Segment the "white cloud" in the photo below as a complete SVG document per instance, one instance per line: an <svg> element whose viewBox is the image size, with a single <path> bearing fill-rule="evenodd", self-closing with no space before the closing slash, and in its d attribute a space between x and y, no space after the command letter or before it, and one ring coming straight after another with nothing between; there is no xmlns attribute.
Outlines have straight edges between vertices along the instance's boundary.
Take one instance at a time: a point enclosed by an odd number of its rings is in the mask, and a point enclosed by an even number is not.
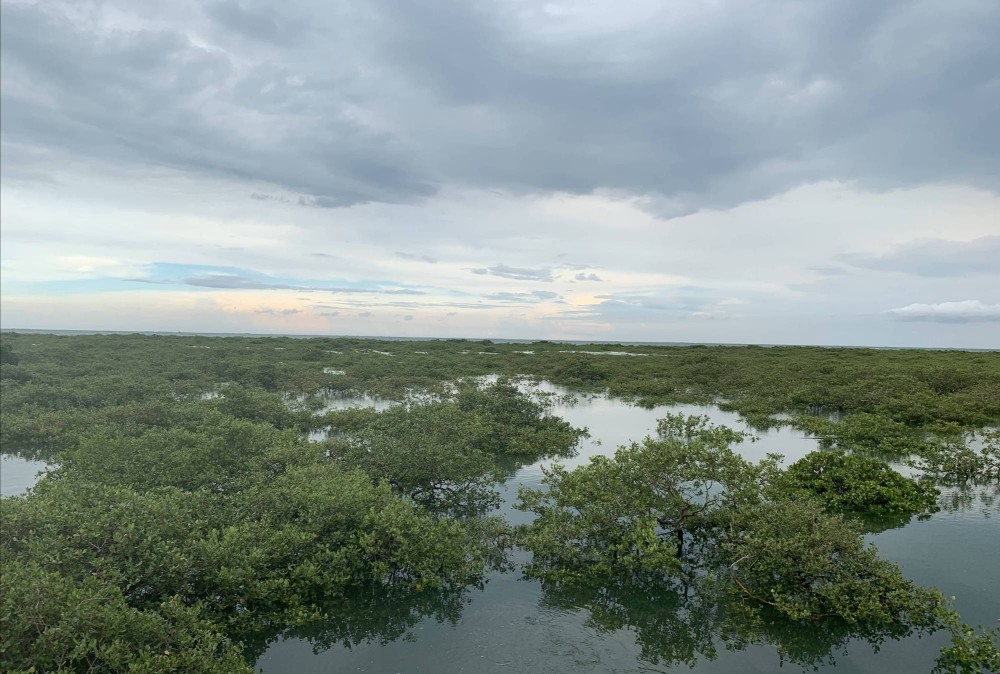
<svg viewBox="0 0 1000 674"><path fill-rule="evenodd" d="M952 302L945 302L934 304L924 304L916 303L887 311L886 314L897 320L908 321L948 323L1000 322L1000 304L985 304L977 299Z"/></svg>

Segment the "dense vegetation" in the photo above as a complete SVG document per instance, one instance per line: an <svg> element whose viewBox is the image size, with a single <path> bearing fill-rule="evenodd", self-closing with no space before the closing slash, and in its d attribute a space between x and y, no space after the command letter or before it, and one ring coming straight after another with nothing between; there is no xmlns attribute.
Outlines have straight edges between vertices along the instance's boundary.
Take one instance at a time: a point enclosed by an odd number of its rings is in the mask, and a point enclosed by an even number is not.
<svg viewBox="0 0 1000 674"><path fill-rule="evenodd" d="M835 622L861 633L942 627L948 616L940 596L907 581L896 566L878 558L874 551L864 546L858 525L825 511L827 505L840 510L846 503L829 497L835 490L816 488L813 480L802 480L802 461L781 472L775 456L753 465L728 447L742 436L728 428L709 426L704 419L668 417L661 424L661 437L620 449L613 457L596 457L587 465L570 472L557 468L546 473L547 490L522 489L519 507L536 513L536 519L522 530L521 540L535 555L527 571L557 581L629 576L669 588L708 584L742 602L744 624L760 624L769 613L794 622ZM863 514L932 505L913 498L913 483L899 476L901 490L878 492L875 500L847 499L852 510L870 508ZM882 485L864 473L848 493L865 494ZM807 469L815 463L809 455Z"/></svg>
<svg viewBox="0 0 1000 674"><path fill-rule="evenodd" d="M710 656L715 644L773 643L789 661L813 665L850 638L879 640L947 629L954 641L938 662L943 671L986 671L999 665L994 637L965 627L937 591L917 587L862 542L861 533L875 518L905 520L936 507L932 482L904 478L885 459L907 460L937 484L996 483L1000 439L987 428L1000 422L1000 354L785 347L672 347L339 339L223 338L126 335L64 336L4 333L2 337L0 435L3 451L57 463L27 497L3 499L0 533L0 661L5 671L246 671L273 635L317 630L326 643L396 638L424 614L457 617L466 589L479 585L490 570L509 568L508 547L520 544L534 554L524 572L543 578L549 601L584 601L613 630L626 597L649 596L677 609L668 621L660 610L628 617L650 662L687 662ZM720 401L757 427L788 423L818 435L829 448L782 469L776 457L750 464L730 447L746 435L696 418L666 417L657 435L572 471L553 467L544 490L522 492L520 506L538 517L517 531L489 512L497 505L496 484L539 457L569 455L584 432L550 415L548 401L515 385L520 377L546 379L585 392L605 392L644 404ZM339 395L368 394L400 403L382 410L338 409ZM379 608L348 616L344 606L361 602ZM829 643L804 645L819 624Z"/></svg>

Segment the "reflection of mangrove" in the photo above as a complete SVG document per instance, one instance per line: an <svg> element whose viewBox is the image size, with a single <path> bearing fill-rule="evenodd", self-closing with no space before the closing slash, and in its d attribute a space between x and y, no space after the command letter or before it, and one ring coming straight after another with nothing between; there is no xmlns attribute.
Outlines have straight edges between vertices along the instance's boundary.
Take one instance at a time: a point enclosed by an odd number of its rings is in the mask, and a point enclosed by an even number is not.
<svg viewBox="0 0 1000 674"><path fill-rule="evenodd" d="M862 529L866 534L877 534L894 529L898 529L904 527L915 519L918 521L925 521L930 519L931 515L926 513L915 515L908 513L895 513L897 514L872 516L868 515L854 515L852 518L859 522Z"/></svg>
<svg viewBox="0 0 1000 674"><path fill-rule="evenodd" d="M352 592L340 600L320 608L323 616L290 629L279 629L272 633L261 632L244 641L246 659L251 663L260 657L273 642L286 639L300 639L309 641L315 654L339 646L349 648L363 644L387 644L407 636L418 623L431 619L441 623L457 624L468 601L469 588L482 588L482 580L471 585L429 589L425 588L374 586Z"/></svg>
<svg viewBox="0 0 1000 674"><path fill-rule="evenodd" d="M715 660L716 653L714 639L721 616L720 607L711 600L709 593L677 588L658 582L646 582L633 578L584 583L569 583L542 581L543 595L540 601L542 606L574 612L583 606L589 613L587 623L589 627L605 633L627 630L633 633L643 660L659 665L684 664L692 668L700 659Z"/></svg>
<svg viewBox="0 0 1000 674"><path fill-rule="evenodd" d="M988 429L972 433L959 439L929 443L918 452L911 465L934 479L940 484L950 486L974 485L1000 481L1000 429Z"/></svg>
<svg viewBox="0 0 1000 674"><path fill-rule="evenodd" d="M723 586L704 578L686 586L640 580L633 577L609 579L599 583L543 582L542 606L571 611L586 608L588 626L603 633L612 633L624 630L632 633L643 661L667 668L678 665L695 666L700 660L716 660L719 648L738 652L751 646L772 645L781 662L806 668L835 663L835 654L843 651L851 641L863 641L875 649L888 640L899 640L915 634L925 635L935 630L933 625L907 620L884 623L853 623L837 618L795 621L765 607L751 605L735 597Z"/></svg>
<svg viewBox="0 0 1000 674"><path fill-rule="evenodd" d="M1000 483L994 482L980 485L972 484L964 485L960 487L944 488L939 498L939 506L942 512L953 514L975 512L980 512L986 517L1000 512Z"/></svg>

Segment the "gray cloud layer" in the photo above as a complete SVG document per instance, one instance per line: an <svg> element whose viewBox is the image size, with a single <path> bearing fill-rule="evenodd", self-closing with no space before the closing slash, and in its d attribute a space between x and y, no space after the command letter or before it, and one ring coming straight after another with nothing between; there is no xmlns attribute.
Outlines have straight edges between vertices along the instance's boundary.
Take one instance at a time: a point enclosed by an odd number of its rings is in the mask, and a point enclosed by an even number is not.
<svg viewBox="0 0 1000 674"><path fill-rule="evenodd" d="M561 17L542 6L481 2L289 2L279 5L229 0L209 4L115 2L80 11L77 3L4 4L2 18L4 179L45 180L46 151L131 166L171 167L195 174L219 175L265 183L299 194L304 206L339 207L374 201L407 203L450 185L524 192L608 190L647 196L647 208L665 216L766 197L807 181L847 178L875 188L953 181L995 189L1000 183L1000 141L993 118L1000 105L995 66L1000 60L1000 3L963 0L939 3L853 0L779 1L763 7L752 3L598 6Z"/></svg>
<svg viewBox="0 0 1000 674"><path fill-rule="evenodd" d="M427 255L423 255L399 251L397 251L395 256L411 261L419 261L431 264L437 263L437 259Z"/></svg>
<svg viewBox="0 0 1000 674"><path fill-rule="evenodd" d="M537 269L513 267L502 264L500 264L487 268L475 268L470 270L474 273L481 275L488 275L517 280L551 282L553 279L551 268L537 268Z"/></svg>
<svg viewBox="0 0 1000 674"><path fill-rule="evenodd" d="M965 276L979 274L1000 274L1000 236L986 236L967 242L936 240L922 240L901 246L884 255L857 255L845 256L844 260L853 266L881 271L891 271L929 277Z"/></svg>
<svg viewBox="0 0 1000 674"><path fill-rule="evenodd" d="M492 294L486 296L486 299L505 302L527 302L532 303L547 300L558 299L558 293L547 291L536 290L528 293L520 292L500 292Z"/></svg>

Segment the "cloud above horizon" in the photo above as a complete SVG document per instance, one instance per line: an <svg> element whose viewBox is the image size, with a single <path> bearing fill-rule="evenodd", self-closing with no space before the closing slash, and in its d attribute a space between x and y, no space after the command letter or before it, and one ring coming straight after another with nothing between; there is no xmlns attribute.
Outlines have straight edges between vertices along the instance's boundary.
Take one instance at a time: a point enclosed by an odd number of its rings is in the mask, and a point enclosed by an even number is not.
<svg viewBox="0 0 1000 674"><path fill-rule="evenodd" d="M903 307L885 312L897 320L908 321L953 323L988 322L1000 322L1000 304L985 304L976 299L952 302L945 302L934 304L922 304L916 303Z"/></svg>
<svg viewBox="0 0 1000 674"><path fill-rule="evenodd" d="M297 194L296 203L333 209L368 202L409 203L437 193L445 185L498 189L515 193L617 191L646 197L649 210L667 217L769 197L807 181L849 178L878 189L953 180L993 189L1000 182L999 147L990 113L1000 102L995 82L1000 14L995 4L971 1L936 4L827 0L810 3L778 2L768 13L746 3L682 3L678 9L655 3L527 6L508 3L370 2L219 2L140 6L122 1L94 4L91 12L71 11L76 4L5 2L2 32L5 71L3 132L13 145L132 165L156 164L227 177L252 178ZM45 164L12 147L14 173L45 173Z"/></svg>
<svg viewBox="0 0 1000 674"><path fill-rule="evenodd" d="M878 255L844 255L843 260L853 266L881 271L890 271L929 277L937 277L996 274L1000 271L1000 235L982 237L969 241L950 241L942 239L921 239L901 245L886 253Z"/></svg>
<svg viewBox="0 0 1000 674"><path fill-rule="evenodd" d="M474 268L470 270L475 274L482 275L491 275L503 278L525 281L538 281L549 282L553 280L552 275L552 270L549 268L533 269L513 267L501 264L486 268Z"/></svg>
<svg viewBox="0 0 1000 674"><path fill-rule="evenodd" d="M777 0L766 8L739 2L494 2L258 0L159 3L0 0L0 181L4 206L1 262L4 327L182 326L191 330L304 332L882 344L1000 346L1000 332L988 313L1000 300L1000 145L993 111L999 109L1000 4L976 0L941 3Z"/></svg>

